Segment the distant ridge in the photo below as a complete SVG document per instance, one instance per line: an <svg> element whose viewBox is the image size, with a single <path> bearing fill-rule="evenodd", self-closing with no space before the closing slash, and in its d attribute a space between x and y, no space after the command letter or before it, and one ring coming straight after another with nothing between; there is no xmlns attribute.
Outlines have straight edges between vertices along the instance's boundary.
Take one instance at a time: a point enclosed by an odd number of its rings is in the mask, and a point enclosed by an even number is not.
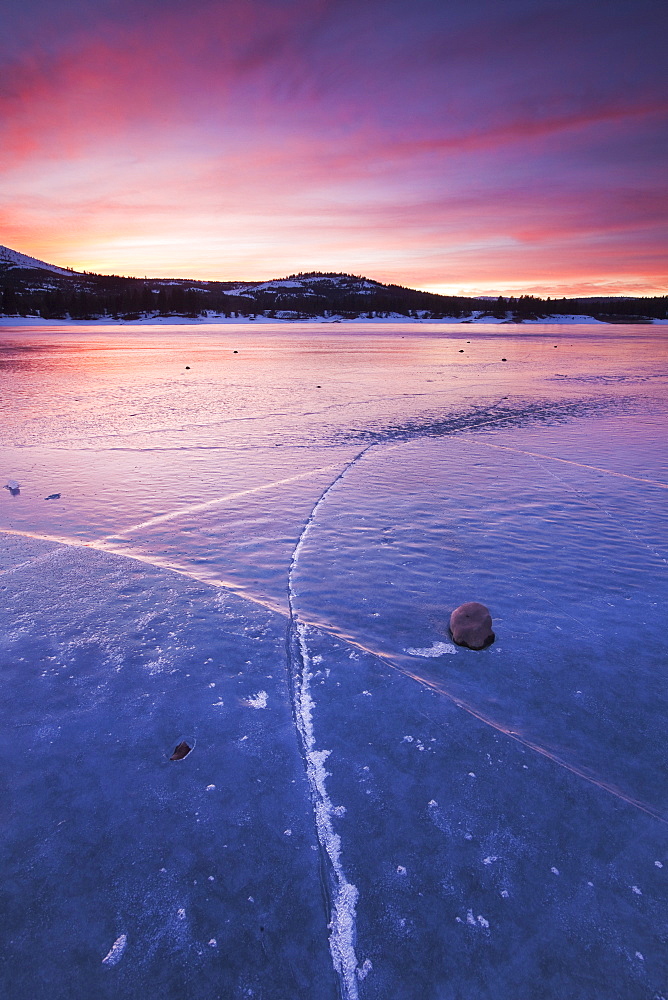
<svg viewBox="0 0 668 1000"><path fill-rule="evenodd" d="M7 268L34 269L44 270L63 275L71 275L77 273L67 269L61 268L0 245L0 267Z"/></svg>
<svg viewBox="0 0 668 1000"><path fill-rule="evenodd" d="M388 285L363 276L334 272L305 272L263 281L207 281L188 279L137 278L72 271L34 258L0 245L0 315L4 317L33 317L48 320L106 320L132 322L166 318L200 320L259 318L278 321L380 319L438 320L452 322L540 322L565 323L587 318L610 323L646 323L668 319L668 297L643 298L595 297L550 300L530 295L489 297L446 296L396 285Z"/></svg>

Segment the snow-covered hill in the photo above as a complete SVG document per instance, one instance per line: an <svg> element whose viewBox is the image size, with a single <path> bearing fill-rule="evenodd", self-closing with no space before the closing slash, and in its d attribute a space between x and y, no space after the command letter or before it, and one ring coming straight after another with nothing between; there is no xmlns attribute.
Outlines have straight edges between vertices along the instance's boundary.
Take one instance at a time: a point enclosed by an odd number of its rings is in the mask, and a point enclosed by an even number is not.
<svg viewBox="0 0 668 1000"><path fill-rule="evenodd" d="M45 270L53 273L70 276L76 273L66 269L55 266L23 254L4 246L0 246L0 268L7 270L16 268L23 269L34 269Z"/></svg>
<svg viewBox="0 0 668 1000"><path fill-rule="evenodd" d="M321 294L327 289L364 294L384 287L379 283L366 278L345 274L302 274L258 283L235 283L234 287L227 294L239 294L265 292L301 292L307 294Z"/></svg>
<svg viewBox="0 0 668 1000"><path fill-rule="evenodd" d="M582 316L608 323L668 321L668 296L651 299L627 299L613 298L544 300L538 297L449 296L379 282L362 276L337 272L302 272L263 281L221 281L163 278L141 278L70 271L0 245L0 316L12 318L40 318L46 320L120 320L130 322L168 318L207 321L212 317L232 321L265 319L279 321L383 321L403 318L423 322L506 323L579 322Z"/></svg>

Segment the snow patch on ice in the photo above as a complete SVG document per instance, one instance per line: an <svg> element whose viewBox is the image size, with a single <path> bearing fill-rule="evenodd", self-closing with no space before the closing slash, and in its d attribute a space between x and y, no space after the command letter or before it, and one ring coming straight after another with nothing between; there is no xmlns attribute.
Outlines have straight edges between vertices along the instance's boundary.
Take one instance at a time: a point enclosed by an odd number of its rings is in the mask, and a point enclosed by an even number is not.
<svg viewBox="0 0 668 1000"><path fill-rule="evenodd" d="M121 934L115 941L106 956L102 960L102 964L106 964L112 966L117 964L120 960L127 944L127 934Z"/></svg>
<svg viewBox="0 0 668 1000"><path fill-rule="evenodd" d="M260 690L256 694L249 697L248 699L242 700L242 704L253 709L266 709L268 701L268 696L266 691Z"/></svg>
<svg viewBox="0 0 668 1000"><path fill-rule="evenodd" d="M366 959L362 965L362 966L357 969L357 975L360 980L364 980L373 967L372 963L370 959Z"/></svg>
<svg viewBox="0 0 668 1000"><path fill-rule="evenodd" d="M441 642L435 642L429 647L409 647L404 650L408 654L428 658L437 657L446 654L454 654L457 652L456 648L453 644Z"/></svg>
<svg viewBox="0 0 668 1000"><path fill-rule="evenodd" d="M146 663L145 668L151 676L165 672L171 666L171 662L164 656L160 656Z"/></svg>
<svg viewBox="0 0 668 1000"><path fill-rule="evenodd" d="M489 921L484 916L480 915L474 916L473 909L467 910L466 922L469 926L480 927L485 929L489 929Z"/></svg>

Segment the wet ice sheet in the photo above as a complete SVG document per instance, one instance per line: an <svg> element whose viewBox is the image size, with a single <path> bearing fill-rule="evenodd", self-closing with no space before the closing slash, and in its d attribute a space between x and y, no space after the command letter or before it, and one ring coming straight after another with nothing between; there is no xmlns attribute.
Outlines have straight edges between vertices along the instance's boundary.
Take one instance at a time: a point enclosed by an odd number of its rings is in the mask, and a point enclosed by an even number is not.
<svg viewBox="0 0 668 1000"><path fill-rule="evenodd" d="M10 996L142 993L151 996L427 997L529 995L538 982L545 996L657 998L666 984L665 935L665 653L661 609L665 604L665 348L657 332L597 334L451 330L415 334L415 327L380 336L227 331L206 335L120 335L15 337L2 353L4 458L22 493L2 498L3 678L9 691L3 724L12 808L7 826L5 904L14 932L3 972ZM446 626L451 607L473 596L491 606L499 639L481 654L453 647ZM195 747L184 761L166 760L182 738Z"/></svg>

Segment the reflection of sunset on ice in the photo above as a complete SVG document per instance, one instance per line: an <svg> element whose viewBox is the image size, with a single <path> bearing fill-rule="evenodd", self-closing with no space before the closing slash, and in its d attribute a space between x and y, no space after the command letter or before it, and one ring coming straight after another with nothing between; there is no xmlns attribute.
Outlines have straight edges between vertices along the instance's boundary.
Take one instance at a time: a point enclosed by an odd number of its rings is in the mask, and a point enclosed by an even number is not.
<svg viewBox="0 0 668 1000"><path fill-rule="evenodd" d="M4 459L21 491L0 490L0 662L7 696L0 730L12 738L9 792L15 805L4 829L11 861L6 907L29 933L10 942L2 975L11 996L18 981L34 996L45 974L60 993L102 996L107 988L176 1000L187 975L193 1000L241 985L274 1000L313 1000L312 982L329 998L434 1000L454 983L460 991L494 990L510 1000L542 983L550 1000L577 983L585 957L596 984L618 983L631 998L640 973L658 991L664 963L658 916L663 904L666 545L664 442L668 372L662 328L572 326L560 340L558 371L552 328L373 326L267 325L263 327L5 329L0 350L0 417ZM454 643L450 615L473 600L490 609L495 641L476 650ZM36 927L47 927L38 962L25 960ZM524 955L518 972L508 956Z"/></svg>

